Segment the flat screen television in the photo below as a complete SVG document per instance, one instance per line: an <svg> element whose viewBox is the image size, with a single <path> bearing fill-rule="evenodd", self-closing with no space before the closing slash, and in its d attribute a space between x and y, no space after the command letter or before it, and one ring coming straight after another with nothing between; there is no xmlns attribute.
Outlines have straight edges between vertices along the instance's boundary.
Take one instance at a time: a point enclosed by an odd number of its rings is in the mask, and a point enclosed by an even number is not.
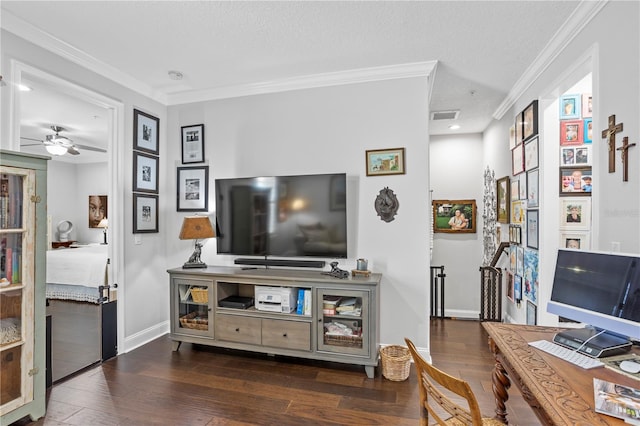
<svg viewBox="0 0 640 426"><path fill-rule="evenodd" d="M286 176L232 178L215 180L217 243L217 253L248 256L307 257L347 258L347 212L346 173Z"/></svg>
<svg viewBox="0 0 640 426"><path fill-rule="evenodd" d="M547 307L548 312L589 325L597 329L623 337L640 341L640 257L632 255L616 254L564 249L560 249L558 253L551 297Z"/></svg>

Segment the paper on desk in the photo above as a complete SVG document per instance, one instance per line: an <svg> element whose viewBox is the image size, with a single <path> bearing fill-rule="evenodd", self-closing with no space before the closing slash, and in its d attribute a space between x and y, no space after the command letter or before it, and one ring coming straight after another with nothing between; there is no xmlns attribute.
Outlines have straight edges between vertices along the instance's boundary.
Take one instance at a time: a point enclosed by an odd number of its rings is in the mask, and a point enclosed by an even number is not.
<svg viewBox="0 0 640 426"><path fill-rule="evenodd" d="M593 379L594 389L594 393L595 411L607 415L622 419L627 423L638 426L640 426L640 390L635 388L624 386L595 378Z"/></svg>

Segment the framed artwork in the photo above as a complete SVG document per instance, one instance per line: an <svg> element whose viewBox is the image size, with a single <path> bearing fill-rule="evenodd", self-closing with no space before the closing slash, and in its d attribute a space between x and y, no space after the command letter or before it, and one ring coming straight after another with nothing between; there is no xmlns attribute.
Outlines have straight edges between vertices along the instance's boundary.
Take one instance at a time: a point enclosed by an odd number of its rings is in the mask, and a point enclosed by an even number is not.
<svg viewBox="0 0 640 426"><path fill-rule="evenodd" d="M199 167L177 167L177 211L196 212L204 212L208 211L208 198L209 166L203 166Z"/></svg>
<svg viewBox="0 0 640 426"><path fill-rule="evenodd" d="M525 141L531 137L538 134L538 101L534 100L529 106L527 106L523 112L523 138Z"/></svg>
<svg viewBox="0 0 640 426"><path fill-rule="evenodd" d="M510 150L516 147L516 134L515 125L514 125L510 127L509 132L509 148Z"/></svg>
<svg viewBox="0 0 640 426"><path fill-rule="evenodd" d="M522 299L522 276L515 273L514 278L514 296L515 300L518 304Z"/></svg>
<svg viewBox="0 0 640 426"><path fill-rule="evenodd" d="M133 233L158 233L158 195L134 194L133 195Z"/></svg>
<svg viewBox="0 0 640 426"><path fill-rule="evenodd" d="M517 200L511 202L511 224L520 224L524 223L524 214L525 216L524 207L524 201Z"/></svg>
<svg viewBox="0 0 640 426"><path fill-rule="evenodd" d="M330 210L335 211L342 210L346 210L346 184L345 180L337 176L332 176L330 183Z"/></svg>
<svg viewBox="0 0 640 426"><path fill-rule="evenodd" d="M496 189L497 203L496 202L497 213L496 211L497 222L506 224L509 223L510 217L510 180L509 176L505 176L505 177L498 179L496 183Z"/></svg>
<svg viewBox="0 0 640 426"><path fill-rule="evenodd" d="M575 148L573 147L562 147L560 150L560 164L564 166L571 166L575 165Z"/></svg>
<svg viewBox="0 0 640 426"><path fill-rule="evenodd" d="M539 169L535 169L527 172L527 207L539 207Z"/></svg>
<svg viewBox="0 0 640 426"><path fill-rule="evenodd" d="M586 94L582 94L582 118L591 118L593 114L592 107L592 94L590 93L584 93Z"/></svg>
<svg viewBox="0 0 640 426"><path fill-rule="evenodd" d="M158 193L158 168L159 158L155 156L149 155L139 152L134 151L133 172L133 191L137 192Z"/></svg>
<svg viewBox="0 0 640 426"><path fill-rule="evenodd" d="M530 170L538 167L539 163L539 156L538 137L534 137L526 142L524 146L524 166L525 170Z"/></svg>
<svg viewBox="0 0 640 426"><path fill-rule="evenodd" d="M507 271L506 272L507 283L506 285L507 293L507 297L511 302L515 302L514 293L514 276L511 272Z"/></svg>
<svg viewBox="0 0 640 426"><path fill-rule="evenodd" d="M588 231L561 231L560 236L559 247L572 249L579 250L590 250L590 239Z"/></svg>
<svg viewBox="0 0 640 426"><path fill-rule="evenodd" d="M434 233L476 233L476 204L475 200L432 200L434 224Z"/></svg>
<svg viewBox="0 0 640 426"><path fill-rule="evenodd" d="M159 155L159 119L136 109L134 109L134 138L133 149L156 155Z"/></svg>
<svg viewBox="0 0 640 426"><path fill-rule="evenodd" d="M523 285L524 295L528 297L533 303L537 303L539 282L538 275L538 267L539 261L538 250L526 248L524 250L524 262Z"/></svg>
<svg viewBox="0 0 640 426"><path fill-rule="evenodd" d="M511 244L510 247L509 253L510 261L510 269L515 275L515 273L517 266L517 247L515 244Z"/></svg>
<svg viewBox="0 0 640 426"><path fill-rule="evenodd" d="M560 146L573 145L583 145L583 127L584 125L582 120L574 120L570 121L560 121Z"/></svg>
<svg viewBox="0 0 640 426"><path fill-rule="evenodd" d="M89 195L88 200L88 218L89 228L99 228L100 222L104 219L108 219L107 215L108 213L108 195Z"/></svg>
<svg viewBox="0 0 640 426"><path fill-rule="evenodd" d="M515 125L515 146L520 145L523 139L523 124L522 113L518 113L520 114L516 115L515 122L514 127Z"/></svg>
<svg viewBox="0 0 640 426"><path fill-rule="evenodd" d="M527 236L527 247L535 249L538 249L539 245L539 228L538 224L539 214L538 210L527 210L527 224L526 228Z"/></svg>
<svg viewBox="0 0 640 426"><path fill-rule="evenodd" d="M559 224L561 229L590 229L591 223L591 198L587 197L574 197L570 198L562 198L560 201L560 220Z"/></svg>
<svg viewBox="0 0 640 426"><path fill-rule="evenodd" d="M580 118L581 110L581 94L572 94L570 95L564 95L560 97L560 107L559 116L560 120L575 119Z"/></svg>
<svg viewBox="0 0 640 426"><path fill-rule="evenodd" d="M585 144L591 144L592 142L592 120L593 119L590 118L583 120L583 140Z"/></svg>
<svg viewBox="0 0 640 426"><path fill-rule="evenodd" d="M591 146L582 146L580 147L575 147L575 165L591 165Z"/></svg>
<svg viewBox="0 0 640 426"><path fill-rule="evenodd" d="M204 124L197 124L199 125L183 126L181 128L182 144L182 164L196 163L200 163L204 161Z"/></svg>
<svg viewBox="0 0 640 426"><path fill-rule="evenodd" d="M520 192L519 187L520 183L519 178L515 178L511 180L510 185L510 191L511 195L510 198L511 202L518 200L519 200Z"/></svg>
<svg viewBox="0 0 640 426"><path fill-rule="evenodd" d="M521 278L524 274L524 248L521 246L517 246L516 249L516 274L520 276Z"/></svg>
<svg viewBox="0 0 640 426"><path fill-rule="evenodd" d="M529 300L527 300L526 317L526 324L529 325L536 325L537 323L537 307L534 303Z"/></svg>
<svg viewBox="0 0 640 426"><path fill-rule="evenodd" d="M591 167L560 167L560 196L578 196L583 195L590 196L592 192L592 174Z"/></svg>
<svg viewBox="0 0 640 426"><path fill-rule="evenodd" d="M519 182L520 180L519 187L519 199L522 200L527 200L527 175L522 173L519 177Z"/></svg>
<svg viewBox="0 0 640 426"><path fill-rule="evenodd" d="M369 176L405 174L405 148L392 148L394 149L372 150L366 150L366 175Z"/></svg>
<svg viewBox="0 0 640 426"><path fill-rule="evenodd" d="M524 152L523 145L519 143L512 151L512 175L517 175L524 172Z"/></svg>
<svg viewBox="0 0 640 426"><path fill-rule="evenodd" d="M509 242L515 244L521 244L521 240L522 228L518 225L510 225L509 228Z"/></svg>

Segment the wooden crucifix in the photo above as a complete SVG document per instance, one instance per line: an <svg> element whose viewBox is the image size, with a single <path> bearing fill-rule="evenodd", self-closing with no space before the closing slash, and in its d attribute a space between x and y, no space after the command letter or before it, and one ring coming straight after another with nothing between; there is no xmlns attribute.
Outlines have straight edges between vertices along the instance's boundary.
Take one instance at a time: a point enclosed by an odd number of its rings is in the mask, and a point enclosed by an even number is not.
<svg viewBox="0 0 640 426"><path fill-rule="evenodd" d="M621 151L623 170L623 181L628 181L628 149L636 145L636 143L628 144L628 137L623 137L623 143L621 147L617 148L618 151Z"/></svg>
<svg viewBox="0 0 640 426"><path fill-rule="evenodd" d="M615 115L611 115L608 119L608 128L602 131L602 138L607 138L608 142L609 151L609 165L608 169L609 173L615 172L615 134L623 130L623 123L615 124Z"/></svg>

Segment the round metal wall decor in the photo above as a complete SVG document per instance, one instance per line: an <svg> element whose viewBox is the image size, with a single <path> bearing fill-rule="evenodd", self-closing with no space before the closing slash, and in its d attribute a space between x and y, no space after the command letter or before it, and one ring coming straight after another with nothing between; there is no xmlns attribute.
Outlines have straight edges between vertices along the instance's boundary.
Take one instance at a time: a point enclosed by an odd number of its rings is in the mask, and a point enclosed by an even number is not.
<svg viewBox="0 0 640 426"><path fill-rule="evenodd" d="M386 187L381 190L375 200L374 205L376 211L378 215L382 220L386 222L390 222L394 220L394 217L397 213L399 207L399 203L396 196L392 190Z"/></svg>

